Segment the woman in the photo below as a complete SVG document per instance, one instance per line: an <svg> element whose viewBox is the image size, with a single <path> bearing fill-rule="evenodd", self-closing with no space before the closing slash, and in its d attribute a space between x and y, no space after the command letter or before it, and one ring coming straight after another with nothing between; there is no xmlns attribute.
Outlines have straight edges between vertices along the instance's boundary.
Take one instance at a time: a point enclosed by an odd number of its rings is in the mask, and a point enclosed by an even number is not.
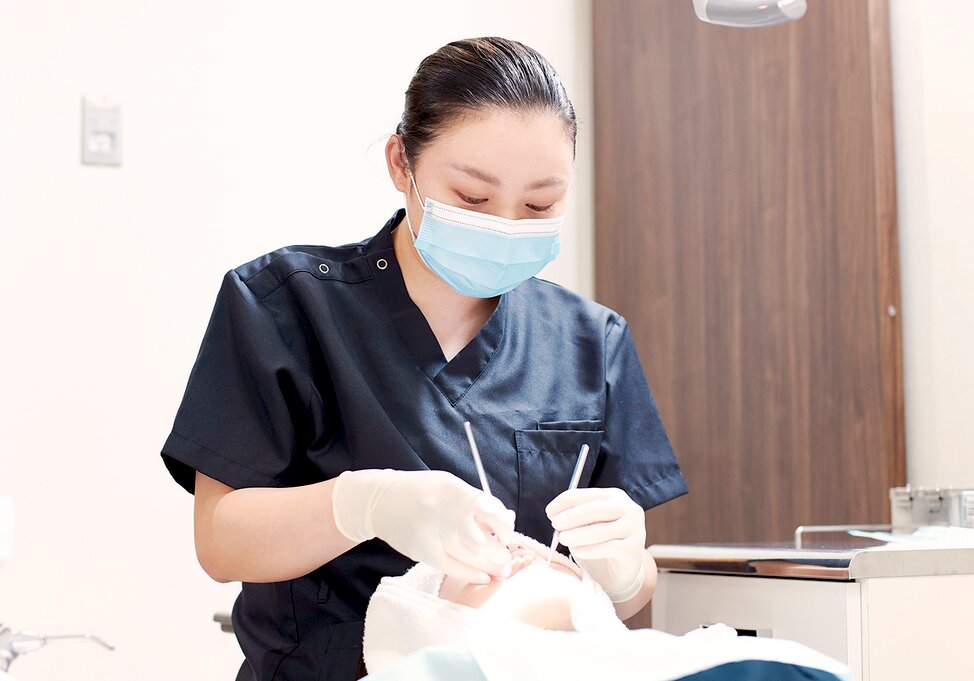
<svg viewBox="0 0 974 681"><path fill-rule="evenodd" d="M195 538L200 564L216 581L244 583L232 613L234 629L255 679L350 679L357 675L366 605L382 576L403 574L415 561L422 561L472 584L503 578L512 569L506 544L514 530L548 543L555 527L576 561L602 585L624 620L649 602L657 571L645 550L644 510L687 492L625 323L617 313L532 276L556 255L575 153L575 112L553 68L539 53L517 42L489 37L451 43L424 59L409 86L402 120L385 149L389 173L406 202L374 237L342 247L290 246L262 256L227 273L162 456L173 477L195 496ZM472 422L493 495L482 494L461 425ZM581 444L592 448L578 490L565 492Z"/></svg>

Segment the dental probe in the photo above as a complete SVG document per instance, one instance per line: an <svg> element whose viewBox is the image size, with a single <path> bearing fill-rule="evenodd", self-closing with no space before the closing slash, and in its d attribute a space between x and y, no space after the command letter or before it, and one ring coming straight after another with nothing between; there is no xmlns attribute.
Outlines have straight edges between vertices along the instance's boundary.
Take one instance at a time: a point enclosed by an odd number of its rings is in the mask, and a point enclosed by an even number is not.
<svg viewBox="0 0 974 681"><path fill-rule="evenodd" d="M483 490L488 496L492 496L486 474L482 462L473 434L469 421L465 421L464 426L475 464Z"/></svg>
<svg viewBox="0 0 974 681"><path fill-rule="evenodd" d="M577 488L589 451L589 445L583 444L580 450L577 462L573 472L568 490L573 490ZM554 533L546 566L550 567L554 554L559 542L560 532L556 530Z"/></svg>
<svg viewBox="0 0 974 681"><path fill-rule="evenodd" d="M492 496L486 474L473 434L469 421L465 421L464 427L472 453L477 471L483 490L488 496Z"/></svg>

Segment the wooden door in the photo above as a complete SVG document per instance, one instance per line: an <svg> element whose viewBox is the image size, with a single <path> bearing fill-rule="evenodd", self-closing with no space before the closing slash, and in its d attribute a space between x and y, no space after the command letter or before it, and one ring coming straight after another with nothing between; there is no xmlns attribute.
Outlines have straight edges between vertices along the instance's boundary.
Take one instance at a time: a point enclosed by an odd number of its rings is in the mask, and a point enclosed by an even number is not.
<svg viewBox="0 0 974 681"><path fill-rule="evenodd" d="M628 318L647 374L688 483L691 494L648 513L650 543L788 540L797 524L889 521L888 487L904 483L905 467L898 266L888 14L885 0L815 0L800 21L772 28L730 29L697 21L690 0L599 0L593 3L596 171L596 297Z"/></svg>

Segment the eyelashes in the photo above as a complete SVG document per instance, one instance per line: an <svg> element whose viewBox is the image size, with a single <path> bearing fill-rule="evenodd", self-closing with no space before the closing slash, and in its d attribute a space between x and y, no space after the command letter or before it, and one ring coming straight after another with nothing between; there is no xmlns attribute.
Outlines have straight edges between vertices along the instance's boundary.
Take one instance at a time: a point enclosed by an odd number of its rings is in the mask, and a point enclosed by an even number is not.
<svg viewBox="0 0 974 681"><path fill-rule="evenodd" d="M486 199L472 198L457 191L458 196L465 202L471 205L479 205L486 202L488 200Z"/></svg>
<svg viewBox="0 0 974 681"><path fill-rule="evenodd" d="M461 200L470 205L480 205L487 202L487 199L483 198L476 198L468 196L460 192L456 192ZM526 207L535 212L540 213L550 213L554 205L554 203L544 206L540 206L533 204L525 204Z"/></svg>

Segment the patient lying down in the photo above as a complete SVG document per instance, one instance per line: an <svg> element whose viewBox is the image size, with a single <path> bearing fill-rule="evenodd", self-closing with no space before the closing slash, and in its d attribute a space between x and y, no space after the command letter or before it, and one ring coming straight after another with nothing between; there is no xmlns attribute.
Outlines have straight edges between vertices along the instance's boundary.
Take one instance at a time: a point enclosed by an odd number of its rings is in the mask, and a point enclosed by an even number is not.
<svg viewBox="0 0 974 681"><path fill-rule="evenodd" d="M597 632L626 631L626 627L618 618L611 600L594 579L557 551L550 567L546 565L549 548L526 536L517 534L510 548L513 562L511 575L505 580L494 580L485 585L471 584L444 575L427 564L419 563L401 577L384 578L370 601L366 616L363 652L367 668L371 672L407 654L432 645L470 645L488 633L525 634L544 630Z"/></svg>
<svg viewBox="0 0 974 681"><path fill-rule="evenodd" d="M510 577L484 585L468 584L445 575L421 562L400 577L384 577L372 597L366 613L363 655L370 676L423 649L461 648L471 651L487 681L516 681L540 678L590 679L614 673L627 677L638 671L643 681L668 680L723 662L746 659L777 660L802 663L817 669L848 672L847 668L806 647L789 641L737 637L735 630L720 625L678 637L651 629L629 630L617 617L613 604L597 582L562 554L556 552L551 567L546 566L548 547L520 534L509 547L514 564Z"/></svg>
<svg viewBox="0 0 974 681"><path fill-rule="evenodd" d="M516 543L509 546L512 557L512 572L506 580L493 580L487 585L472 584L450 577L444 577L438 593L441 599L513 621L549 630L576 631L572 618L572 604L587 598L600 599L604 594L594 584L583 586L583 570L559 554L550 566L546 565L548 549L525 537L518 535ZM604 601L611 608L611 603L606 595Z"/></svg>

